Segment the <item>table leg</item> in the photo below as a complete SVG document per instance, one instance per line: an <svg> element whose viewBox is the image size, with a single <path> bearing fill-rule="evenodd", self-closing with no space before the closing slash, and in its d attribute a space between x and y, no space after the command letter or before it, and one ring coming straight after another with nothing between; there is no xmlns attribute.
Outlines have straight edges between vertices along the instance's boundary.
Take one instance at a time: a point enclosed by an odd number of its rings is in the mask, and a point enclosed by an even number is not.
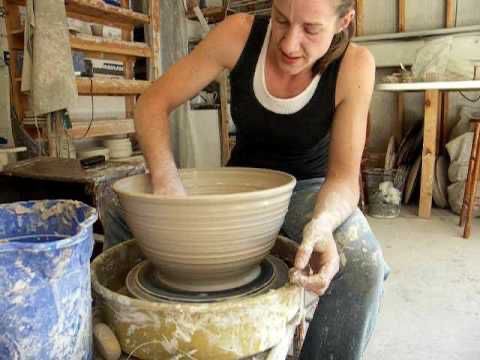
<svg viewBox="0 0 480 360"><path fill-rule="evenodd" d="M419 216L423 218L430 218L432 203L432 190L434 178L436 151L437 126L439 111L438 107L440 92L437 90L425 90L425 104L424 127L422 159L421 185L419 207Z"/></svg>

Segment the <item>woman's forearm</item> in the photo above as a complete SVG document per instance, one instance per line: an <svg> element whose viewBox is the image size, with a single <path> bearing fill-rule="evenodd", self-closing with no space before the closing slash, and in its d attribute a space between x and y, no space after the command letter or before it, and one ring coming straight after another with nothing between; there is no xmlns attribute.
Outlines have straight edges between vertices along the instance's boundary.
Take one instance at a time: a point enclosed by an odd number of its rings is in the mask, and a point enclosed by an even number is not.
<svg viewBox="0 0 480 360"><path fill-rule="evenodd" d="M149 94L148 91L138 100L135 112L135 126L138 140L146 160L151 175L152 183L155 192L159 191L166 193L182 192L182 189L170 144L170 130L168 112L166 108L158 104L158 97L154 97Z"/></svg>
<svg viewBox="0 0 480 360"><path fill-rule="evenodd" d="M337 179L328 179L328 177L318 194L312 220L320 226L327 228L328 230L332 232L350 216L356 208L359 200L359 188L358 181L354 181Z"/></svg>

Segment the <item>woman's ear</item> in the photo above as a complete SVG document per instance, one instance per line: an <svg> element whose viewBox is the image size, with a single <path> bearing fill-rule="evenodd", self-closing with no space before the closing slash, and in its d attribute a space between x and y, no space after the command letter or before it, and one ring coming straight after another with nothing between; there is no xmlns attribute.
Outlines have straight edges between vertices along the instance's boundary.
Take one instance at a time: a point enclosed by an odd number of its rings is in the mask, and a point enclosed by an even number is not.
<svg viewBox="0 0 480 360"><path fill-rule="evenodd" d="M354 21L355 14L355 10L354 9L350 9L347 14L340 18L338 24L337 32L341 32L348 28L348 27L352 21Z"/></svg>

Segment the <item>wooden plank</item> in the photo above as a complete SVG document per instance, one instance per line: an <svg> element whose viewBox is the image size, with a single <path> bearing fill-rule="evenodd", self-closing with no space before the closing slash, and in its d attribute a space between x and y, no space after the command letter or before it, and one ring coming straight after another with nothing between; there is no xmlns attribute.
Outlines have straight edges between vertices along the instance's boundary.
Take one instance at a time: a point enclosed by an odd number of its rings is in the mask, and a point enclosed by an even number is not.
<svg viewBox="0 0 480 360"><path fill-rule="evenodd" d="M140 94L148 88L150 84L150 81L121 79L105 78L93 78L93 79L81 77L77 77L76 81L79 95L101 95L111 96L120 95L135 95Z"/></svg>
<svg viewBox="0 0 480 360"><path fill-rule="evenodd" d="M357 0L356 3L356 36L359 36L364 35L364 11L365 7L364 0Z"/></svg>
<svg viewBox="0 0 480 360"><path fill-rule="evenodd" d="M436 155L436 148L437 128L438 114L439 90L429 90L425 92L425 103L424 134L422 156L422 162L421 183L419 209L419 216L423 218L430 218L432 203L432 190L434 178L434 174Z"/></svg>
<svg viewBox="0 0 480 360"><path fill-rule="evenodd" d="M147 58L151 57L151 50L147 44L139 42L125 41L92 36L82 34L80 35L71 35L70 38L71 48L78 50L82 50L105 53L138 57L143 57Z"/></svg>
<svg viewBox="0 0 480 360"><path fill-rule="evenodd" d="M438 36L458 34L466 34L474 32L480 32L480 25L473 25L471 26L459 27L447 29L423 30L419 31L415 31L400 33L396 33L375 35L361 36L355 37L351 40L357 43L375 41L395 40L404 39L402 40L421 38L433 36Z"/></svg>
<svg viewBox="0 0 480 360"><path fill-rule="evenodd" d="M436 90L447 90L451 91L456 90L463 90L467 91L480 90L480 80L470 80L468 81L449 81L427 82L401 83L387 83L377 84L375 88L378 91L413 91Z"/></svg>
<svg viewBox="0 0 480 360"><path fill-rule="evenodd" d="M4 1L4 4L7 14L5 18L5 22L7 34L7 38L10 49L10 57L11 57L9 69L10 69L10 78L13 79L12 84L12 94L11 101L13 106L14 106L20 122L23 120L24 109L21 97L21 81L17 81L15 80L21 76L17 67L17 60L18 52L13 45L19 35L14 33L17 30L21 28L19 11L18 7L9 3Z"/></svg>
<svg viewBox="0 0 480 360"><path fill-rule="evenodd" d="M404 98L405 100L404 94L400 93L399 93L396 100L397 100L397 116L396 120L393 125L393 134L396 140L397 145L398 143L399 145L403 137L403 131L405 119L405 115L404 108L405 110Z"/></svg>
<svg viewBox="0 0 480 360"><path fill-rule="evenodd" d="M456 12L456 4L458 0L444 0L446 1L445 20L445 25L448 29L449 28L455 27L455 19L457 15Z"/></svg>
<svg viewBox="0 0 480 360"><path fill-rule="evenodd" d="M152 51L152 57L149 59L147 59L148 73L148 78L151 82L156 79L160 76L161 72L161 65L160 61L161 51L160 18L160 0L149 0L149 9L150 23L146 30L147 32L147 37L149 40L149 45Z"/></svg>
<svg viewBox="0 0 480 360"><path fill-rule="evenodd" d="M81 20L115 26L122 26L143 25L149 23L149 18L147 15L116 6L110 5L101 0L65 0L66 9L68 17L76 18ZM5 0L7 3L24 6L25 6L26 0Z"/></svg>
<svg viewBox="0 0 480 360"><path fill-rule="evenodd" d="M439 127L439 154L443 154L446 150L445 146L448 139L447 129L446 129L448 122L448 115L450 106L449 101L449 92L445 91L441 93L441 115L440 119L441 119Z"/></svg>
<svg viewBox="0 0 480 360"><path fill-rule="evenodd" d="M57 140L55 134L56 129L56 125L54 113L49 113L47 116L46 125L47 123L46 129L48 145L48 153L49 157L57 157L58 151L58 147Z"/></svg>
<svg viewBox="0 0 480 360"><path fill-rule="evenodd" d="M401 32L405 32L406 30L406 1L408 0L398 0L398 31Z"/></svg>
<svg viewBox="0 0 480 360"><path fill-rule="evenodd" d="M92 185L98 185L98 183L112 180L123 177L141 173L144 173L145 169L144 165L140 163L107 162L105 167L94 168L87 171L81 167L80 162L75 159L54 159L46 157L38 157L18 162L11 165L6 168L2 175L39 180L59 181L63 181L71 183L78 183Z"/></svg>
<svg viewBox="0 0 480 360"><path fill-rule="evenodd" d="M219 121L220 140L221 148L221 162L223 166L228 162L230 155L229 139L228 128L228 112L227 81L227 72L226 70L221 73L219 80L220 90L220 98Z"/></svg>
<svg viewBox="0 0 480 360"><path fill-rule="evenodd" d="M127 55L121 55L109 53L98 52L88 51L84 51L86 55L88 58L99 59L112 60L122 62L123 62L133 58L132 57Z"/></svg>
<svg viewBox="0 0 480 360"><path fill-rule="evenodd" d="M465 196L468 196L468 199L464 199L464 204L466 200L468 203L468 207L465 211L463 208L465 205L462 208L462 213L461 215L462 219L465 218L465 226L464 230L463 237L468 239L471 234L472 219L476 201L476 193L478 190L478 181L480 173L480 146L479 142L480 136L480 128L479 124L475 124L474 139L472 145L472 149L469 168L469 176L465 186L469 188L465 192Z"/></svg>
<svg viewBox="0 0 480 360"><path fill-rule="evenodd" d="M122 119L104 120L98 119L100 120L94 120L90 128L87 133L88 127L90 123L89 121L72 121L72 128L67 130L68 135L74 139L95 137L98 136L104 136L124 134L133 133L135 132L134 119Z"/></svg>
<svg viewBox="0 0 480 360"><path fill-rule="evenodd" d="M436 146L436 150L435 157L438 158L439 153L442 149L441 144L442 139L441 139L443 131L442 132L443 126L443 105L444 107L443 100L443 94L446 92L439 91L438 108L438 116L437 127Z"/></svg>
<svg viewBox="0 0 480 360"><path fill-rule="evenodd" d="M397 120L394 126L394 135L397 141L399 145L402 139L404 119L405 117L405 99L404 94L398 93L396 97L397 105ZM406 32L406 0L398 0L398 32Z"/></svg>
<svg viewBox="0 0 480 360"><path fill-rule="evenodd" d="M135 100L135 96L127 96L125 99L125 106L126 116L129 118L133 117L134 113ZM127 79L134 79L134 63L131 59L127 59L123 62L124 68L124 74ZM130 43L133 39L133 28L131 29L122 29L122 40ZM124 9L129 7L129 0L121 0L121 5Z"/></svg>
<svg viewBox="0 0 480 360"><path fill-rule="evenodd" d="M225 11L224 7L218 6L213 6L201 9L202 12L208 23L215 23L223 20L224 19ZM189 20L193 20L197 21L198 19L192 9L187 12L187 17Z"/></svg>
<svg viewBox="0 0 480 360"><path fill-rule="evenodd" d="M397 144L400 144L403 136L403 129L405 114L405 107L404 98L405 100L404 94L398 93L396 98L397 106L397 117L396 121L394 125L394 135L397 141ZM398 21L397 19L398 29L397 27L398 32L406 32L406 0L398 0Z"/></svg>
<svg viewBox="0 0 480 360"><path fill-rule="evenodd" d="M70 157L69 154L70 146L72 146L71 139L69 139L67 134L64 128L63 123L62 111L55 111L47 115L47 129L48 151L49 156L52 157L67 159Z"/></svg>

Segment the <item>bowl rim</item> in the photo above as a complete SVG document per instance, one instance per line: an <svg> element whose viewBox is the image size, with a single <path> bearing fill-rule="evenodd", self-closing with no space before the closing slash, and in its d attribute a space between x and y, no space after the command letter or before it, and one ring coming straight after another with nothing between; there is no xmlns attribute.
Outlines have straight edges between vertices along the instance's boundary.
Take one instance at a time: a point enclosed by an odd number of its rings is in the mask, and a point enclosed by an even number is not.
<svg viewBox="0 0 480 360"><path fill-rule="evenodd" d="M135 175L123 178L117 181L112 185L113 189L118 195L133 196L147 200L156 200L164 202L186 203L192 201L205 201L209 202L214 201L245 200L254 197L258 197L264 195L270 196L288 191L293 191L297 181L294 176L282 171L259 168L243 167L222 167L220 168L204 168L200 169L194 168L188 168L178 169L180 176L182 173L197 172L220 171L224 172L243 171L252 173L256 172L258 173L278 175L289 179L289 181L282 185L267 189L257 190L245 192L226 194L200 195L190 195L185 197L158 195L150 194L139 192L128 192L120 188L122 184L135 177L142 177L149 176L149 173Z"/></svg>

